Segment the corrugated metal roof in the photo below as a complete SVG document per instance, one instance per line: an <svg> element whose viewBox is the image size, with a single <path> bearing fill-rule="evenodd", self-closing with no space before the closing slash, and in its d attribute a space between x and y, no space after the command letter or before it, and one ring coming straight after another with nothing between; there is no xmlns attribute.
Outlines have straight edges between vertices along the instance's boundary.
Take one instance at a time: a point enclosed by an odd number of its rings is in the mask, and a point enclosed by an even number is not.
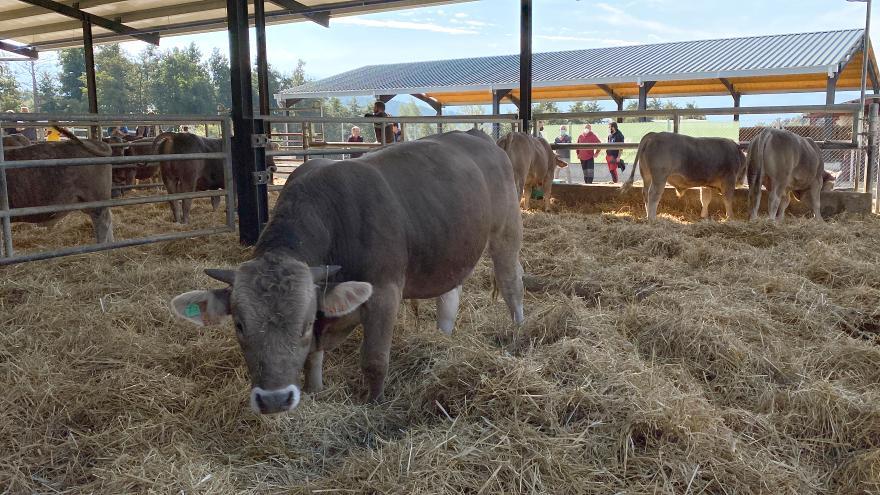
<svg viewBox="0 0 880 495"><path fill-rule="evenodd" d="M179 35L221 30L226 30L226 0L55 0L69 6L78 5L81 10L120 22L143 32L165 35ZM43 49L52 49L82 46L82 25L80 20L69 18L57 13L16 0L0 0L0 40L9 40ZM297 0L309 8L329 13L333 17L371 13L469 1L474 0L384 0L380 2L333 0ZM301 14L293 14L270 2L266 2L267 25L308 20ZM93 26L94 43L101 43L131 40L126 36L117 34L97 26ZM249 4L249 13L253 15L253 5Z"/></svg>
<svg viewBox="0 0 880 495"><path fill-rule="evenodd" d="M863 30L848 30L693 41L539 53L533 55L533 87L634 83L646 81L667 81L806 74L837 73L861 47ZM517 88L519 81L519 55L485 57L367 66L282 91L276 99L312 97L454 92Z"/></svg>

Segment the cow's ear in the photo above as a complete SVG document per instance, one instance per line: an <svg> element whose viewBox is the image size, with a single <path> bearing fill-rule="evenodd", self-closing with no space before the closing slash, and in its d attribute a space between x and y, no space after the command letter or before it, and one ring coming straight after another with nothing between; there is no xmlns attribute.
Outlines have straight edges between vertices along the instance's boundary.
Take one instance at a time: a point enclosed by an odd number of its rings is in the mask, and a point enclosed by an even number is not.
<svg viewBox="0 0 880 495"><path fill-rule="evenodd" d="M225 289L192 291L181 294L172 299L171 304L172 312L178 317L200 326L204 326L220 324L231 314L230 301L230 288Z"/></svg>
<svg viewBox="0 0 880 495"><path fill-rule="evenodd" d="M338 272L341 268L341 266L335 265L323 265L325 266L310 267L310 271L314 282L320 284L324 284Z"/></svg>
<svg viewBox="0 0 880 495"><path fill-rule="evenodd" d="M333 318L341 317L354 311L369 299L372 294L372 285L366 282L345 282L335 286L324 295L321 301L321 309L325 316Z"/></svg>
<svg viewBox="0 0 880 495"><path fill-rule="evenodd" d="M568 163L556 157L555 160L557 166L561 168L564 168L568 166Z"/></svg>

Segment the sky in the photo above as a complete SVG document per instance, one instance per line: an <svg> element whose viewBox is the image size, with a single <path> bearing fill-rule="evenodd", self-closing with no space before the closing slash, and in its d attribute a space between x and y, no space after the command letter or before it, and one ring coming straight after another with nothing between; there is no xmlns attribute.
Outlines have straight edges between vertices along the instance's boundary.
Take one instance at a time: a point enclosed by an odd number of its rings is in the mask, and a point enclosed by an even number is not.
<svg viewBox="0 0 880 495"><path fill-rule="evenodd" d="M537 52L729 37L858 28L864 28L866 4L841 0L694 0L690 1L670 0L533 0L533 50ZM307 77L318 79L366 65L519 53L519 0L481 0L476 1L351 17L333 18L329 30L308 21L267 27L268 60L273 66L285 72L291 71L299 59L304 59ZM216 47L225 53L229 50L225 31L165 38L161 42L161 48L182 47L195 42L206 56ZM824 94L743 96L743 106L824 103ZM732 105L730 97L687 98L703 107ZM124 43L126 50L136 52L146 46L140 42ZM839 93L838 102L857 97L857 93ZM871 29L874 38L880 29L880 18ZM611 110L612 104L607 101L603 106Z"/></svg>

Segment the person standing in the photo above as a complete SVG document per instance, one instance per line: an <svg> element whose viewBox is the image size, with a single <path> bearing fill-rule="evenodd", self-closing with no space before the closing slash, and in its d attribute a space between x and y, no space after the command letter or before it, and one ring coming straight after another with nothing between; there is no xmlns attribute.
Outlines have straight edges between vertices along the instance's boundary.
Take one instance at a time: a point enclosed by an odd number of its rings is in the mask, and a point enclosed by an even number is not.
<svg viewBox="0 0 880 495"><path fill-rule="evenodd" d="M619 158L621 150L615 150L609 149L606 153L606 160L613 184L618 182L618 165L620 162L620 158ZM607 138L607 143L624 143L625 138L618 128L618 124L612 121L609 125L609 134Z"/></svg>
<svg viewBox="0 0 880 495"><path fill-rule="evenodd" d="M394 134L391 122L384 125L381 123L375 123L374 126L377 142L385 142L382 144L389 144L394 142ZM376 101L374 104L372 113L365 114L365 117L392 117L387 113L385 111L385 103L381 101Z"/></svg>
<svg viewBox="0 0 880 495"><path fill-rule="evenodd" d="M599 153L599 149L577 149L577 155L582 167L585 184L592 184L594 179L594 159ZM586 124L582 132L578 137L577 143L596 144L602 142L592 131L592 125Z"/></svg>
<svg viewBox="0 0 880 495"><path fill-rule="evenodd" d="M348 137L347 142L365 142L361 135L361 129L357 126L353 126L351 130L351 135ZM364 153L351 153L349 158L357 158L361 157Z"/></svg>
<svg viewBox="0 0 880 495"><path fill-rule="evenodd" d="M567 127L563 124L560 128L560 135L554 140L556 144L571 144L571 138L567 131ZM556 153L560 160L570 165L570 149L557 149ZM563 168L566 178L568 184L572 184L571 172L571 168L567 166ZM555 175L559 176L562 171L558 167Z"/></svg>

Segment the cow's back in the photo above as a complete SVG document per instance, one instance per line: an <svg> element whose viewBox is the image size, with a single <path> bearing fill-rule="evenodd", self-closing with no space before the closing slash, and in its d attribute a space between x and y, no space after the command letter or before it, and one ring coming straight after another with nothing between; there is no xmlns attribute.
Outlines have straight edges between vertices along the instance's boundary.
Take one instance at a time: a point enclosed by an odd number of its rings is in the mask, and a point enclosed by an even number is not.
<svg viewBox="0 0 880 495"><path fill-rule="evenodd" d="M342 266L342 277L351 280L362 280L378 285L406 280L404 296L414 298L435 297L455 287L471 272L485 248L490 232L511 221L520 221L512 167L506 154L489 139L460 132L453 132L396 145L349 161L311 160L292 174L280 196L273 216L258 244L257 252L286 247L311 264L330 263Z"/></svg>
<svg viewBox="0 0 880 495"><path fill-rule="evenodd" d="M763 152L763 174L766 182L782 180L788 182L791 191L801 191L809 189L814 183L823 181L824 165L821 151L812 139L803 137L783 129L768 128L761 132L757 140L756 152Z"/></svg>
<svg viewBox="0 0 880 495"><path fill-rule="evenodd" d="M682 186L692 187L712 184L724 179L737 178L741 177L745 170L745 161L736 142L726 138L704 137L694 137L668 132L654 132L644 136L639 152L643 164L649 167L653 176L659 175L678 179Z"/></svg>
<svg viewBox="0 0 880 495"><path fill-rule="evenodd" d="M7 178L10 208L18 208L106 200L111 198L112 176L112 165L71 166L13 169L7 170ZM95 156L79 145L70 141L36 143L22 148L8 150L5 155L6 160L27 160L73 158L94 158ZM44 222L63 217L68 212L59 212L21 217L14 217L13 221L28 222Z"/></svg>

